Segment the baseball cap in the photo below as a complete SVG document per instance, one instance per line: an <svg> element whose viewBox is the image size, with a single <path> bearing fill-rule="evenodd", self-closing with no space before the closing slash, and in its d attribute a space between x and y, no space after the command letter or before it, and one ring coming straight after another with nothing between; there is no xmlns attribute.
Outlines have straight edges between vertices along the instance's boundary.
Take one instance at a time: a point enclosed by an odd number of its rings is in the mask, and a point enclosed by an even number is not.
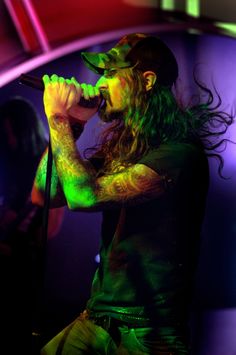
<svg viewBox="0 0 236 355"><path fill-rule="evenodd" d="M133 33L123 36L113 48L106 52L97 53L93 52L82 52L81 55L82 59L87 67L95 73L103 75L105 70L127 68L134 66L142 71L151 70L157 74L158 81L161 85L170 86L175 82L178 76L178 65L175 56L169 47L158 37L141 33Z"/></svg>

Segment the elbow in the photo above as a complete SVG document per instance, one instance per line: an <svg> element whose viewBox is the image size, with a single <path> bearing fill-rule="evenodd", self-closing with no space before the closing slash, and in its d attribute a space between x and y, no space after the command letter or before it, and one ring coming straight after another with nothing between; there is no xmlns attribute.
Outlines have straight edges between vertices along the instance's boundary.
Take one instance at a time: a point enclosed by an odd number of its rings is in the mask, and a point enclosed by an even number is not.
<svg viewBox="0 0 236 355"><path fill-rule="evenodd" d="M96 204L97 204L97 200L96 196L91 188L84 188L76 193L68 194L67 201L68 208L73 211L75 211L79 209L88 210L95 208Z"/></svg>
<svg viewBox="0 0 236 355"><path fill-rule="evenodd" d="M84 211L88 210L93 210L95 208L96 204L92 201L88 200L86 201L82 200L84 201L77 200L79 201L67 201L67 205L69 209L69 210L74 211L82 210Z"/></svg>

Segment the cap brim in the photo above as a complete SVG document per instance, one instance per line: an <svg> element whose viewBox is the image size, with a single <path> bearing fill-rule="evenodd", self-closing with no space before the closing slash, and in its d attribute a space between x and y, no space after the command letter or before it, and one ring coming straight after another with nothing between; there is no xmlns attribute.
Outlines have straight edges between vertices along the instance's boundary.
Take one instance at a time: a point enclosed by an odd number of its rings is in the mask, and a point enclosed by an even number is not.
<svg viewBox="0 0 236 355"><path fill-rule="evenodd" d="M114 50L115 49L111 49L111 50L105 53L86 52L82 52L81 55L82 59L87 67L94 72L98 74L103 75L105 70L107 70L115 68L127 68L131 66L131 62L123 61L117 54Z"/></svg>
<svg viewBox="0 0 236 355"><path fill-rule="evenodd" d="M83 61L88 68L94 72L98 74L103 74L105 69L107 68L107 67L106 63L110 60L106 57L108 56L104 53L85 52L82 52L81 55Z"/></svg>

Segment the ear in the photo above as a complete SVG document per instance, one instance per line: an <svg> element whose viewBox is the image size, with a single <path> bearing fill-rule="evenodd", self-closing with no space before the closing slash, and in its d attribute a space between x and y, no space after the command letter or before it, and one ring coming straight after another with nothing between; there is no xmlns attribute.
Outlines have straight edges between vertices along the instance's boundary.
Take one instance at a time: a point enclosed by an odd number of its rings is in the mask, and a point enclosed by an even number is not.
<svg viewBox="0 0 236 355"><path fill-rule="evenodd" d="M146 91L147 91L151 90L155 83L157 78L156 74L152 71L146 71L143 73L144 79L145 77L146 87Z"/></svg>

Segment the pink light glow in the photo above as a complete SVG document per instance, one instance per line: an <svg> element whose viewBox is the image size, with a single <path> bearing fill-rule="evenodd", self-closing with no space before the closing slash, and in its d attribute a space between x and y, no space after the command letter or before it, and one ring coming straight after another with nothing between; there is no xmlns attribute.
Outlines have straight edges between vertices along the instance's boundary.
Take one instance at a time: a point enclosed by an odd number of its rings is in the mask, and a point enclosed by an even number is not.
<svg viewBox="0 0 236 355"><path fill-rule="evenodd" d="M26 73L47 63L56 59L85 48L110 41L112 41L124 35L129 32L144 32L146 33L159 31L165 31L170 28L170 25L162 25L162 26L154 24L155 25L133 27L120 30L116 30L98 34L73 41L67 44L55 49L49 51L24 62L0 75L0 88L14 80L18 78L22 73Z"/></svg>
<svg viewBox="0 0 236 355"><path fill-rule="evenodd" d="M19 77L22 73L26 73L47 63L61 57L79 50L81 49L115 40L120 37L128 33L134 32L153 33L158 33L184 30L189 31L191 28L191 24L187 23L176 23L175 22L171 23L153 24L148 25L125 28L121 30L117 30L105 32L90 36L78 39L60 47L49 51L23 63L15 67L0 75L0 88ZM208 24L204 27L201 23L200 25L194 24L193 28L197 27L200 29L208 31Z"/></svg>
<svg viewBox="0 0 236 355"><path fill-rule="evenodd" d="M38 17L30 0L22 0L23 3L27 12L32 25L35 31L35 33L37 37L43 52L47 52L51 49L50 48L48 41Z"/></svg>
<svg viewBox="0 0 236 355"><path fill-rule="evenodd" d="M30 49L27 39L26 39L23 31L22 30L20 22L15 10L14 6L12 4L11 0L4 0L5 2L6 7L7 7L11 17L13 21L16 28L17 32L18 33L23 46L26 52L28 52Z"/></svg>

